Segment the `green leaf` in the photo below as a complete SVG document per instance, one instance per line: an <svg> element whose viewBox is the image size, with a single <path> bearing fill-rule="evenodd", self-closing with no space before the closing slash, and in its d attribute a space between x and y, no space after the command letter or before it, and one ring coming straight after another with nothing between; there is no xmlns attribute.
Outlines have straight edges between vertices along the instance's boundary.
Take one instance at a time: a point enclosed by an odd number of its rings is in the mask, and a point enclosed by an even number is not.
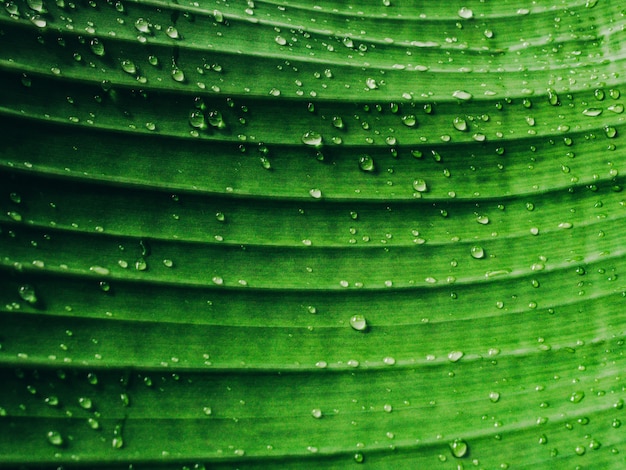
<svg viewBox="0 0 626 470"><path fill-rule="evenodd" d="M271 2L7 0L0 19L0 468L200 469L205 468L419 468L448 469L625 468L624 341L624 287L626 217L623 189L624 162L623 33L626 12L617 0L443 2Z"/></svg>

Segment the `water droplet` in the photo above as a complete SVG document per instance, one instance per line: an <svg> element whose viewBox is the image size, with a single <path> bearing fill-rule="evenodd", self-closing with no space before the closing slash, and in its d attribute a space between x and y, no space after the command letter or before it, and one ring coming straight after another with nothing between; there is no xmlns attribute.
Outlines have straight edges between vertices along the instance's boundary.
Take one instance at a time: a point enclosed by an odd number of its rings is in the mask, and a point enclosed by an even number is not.
<svg viewBox="0 0 626 470"><path fill-rule="evenodd" d="M465 101L470 100L473 96L472 94L466 91L461 90L457 90L453 93L453 97L454 97L460 100Z"/></svg>
<svg viewBox="0 0 626 470"><path fill-rule="evenodd" d="M410 115L406 115L401 118L403 124L408 127L415 127L417 124L417 119L415 115L411 114Z"/></svg>
<svg viewBox="0 0 626 470"><path fill-rule="evenodd" d="M456 362L460 360L463 356L465 354L461 351L450 351L452 352L448 353L448 358L450 362Z"/></svg>
<svg viewBox="0 0 626 470"><path fill-rule="evenodd" d="M45 403L49 406L55 407L59 406L60 402L58 397L53 395L52 396L46 397L44 400Z"/></svg>
<svg viewBox="0 0 626 470"><path fill-rule="evenodd" d="M496 392L490 392L489 397L490 401L493 403L495 403L499 401L500 397L500 393Z"/></svg>
<svg viewBox="0 0 626 470"><path fill-rule="evenodd" d="M125 59L121 61L121 66L124 72L125 72L132 75L136 75L137 73L137 69L135 65L131 60Z"/></svg>
<svg viewBox="0 0 626 470"><path fill-rule="evenodd" d="M469 19L473 18L473 11L470 9L466 7L462 7L458 12L458 16L464 19Z"/></svg>
<svg viewBox="0 0 626 470"><path fill-rule="evenodd" d="M189 114L189 124L193 127L199 129L206 129L207 127L204 115L201 111L196 110L192 110Z"/></svg>
<svg viewBox="0 0 626 470"><path fill-rule="evenodd" d="M321 409L316 408L311 411L311 416L312 414L313 418L319 419L322 418L323 414L321 410Z"/></svg>
<svg viewBox="0 0 626 470"><path fill-rule="evenodd" d="M619 98L620 96L620 91L616 89L610 89L609 92L609 96L613 99L615 100Z"/></svg>
<svg viewBox="0 0 626 470"><path fill-rule="evenodd" d="M173 65L172 69L171 70L171 76L173 80L180 83L184 82L186 78L184 73L182 69L180 69L177 65Z"/></svg>
<svg viewBox="0 0 626 470"><path fill-rule="evenodd" d="M166 30L166 35L171 38L174 39L180 39L180 35L177 29L173 26L168 26Z"/></svg>
<svg viewBox="0 0 626 470"><path fill-rule="evenodd" d="M25 301L32 305L37 304L38 300L35 289L32 285L26 284L19 287L18 292L20 297Z"/></svg>
<svg viewBox="0 0 626 470"><path fill-rule="evenodd" d="M369 328L368 327L367 321L363 315L359 314L354 314L350 319L350 325L354 330L361 331L365 331Z"/></svg>
<svg viewBox="0 0 626 470"><path fill-rule="evenodd" d="M615 127L611 126L607 126L603 129L605 130L605 135L609 138L615 138L617 135L617 130Z"/></svg>
<svg viewBox="0 0 626 470"><path fill-rule="evenodd" d="M358 452L354 454L353 459L356 463L363 463L365 459L363 454L360 452Z"/></svg>
<svg viewBox="0 0 626 470"><path fill-rule="evenodd" d="M396 361L395 358L388 356L383 359L383 363L387 365L391 366L395 365Z"/></svg>
<svg viewBox="0 0 626 470"><path fill-rule="evenodd" d="M309 195L314 198L316 199L320 199L322 197L322 193L320 189L315 188L310 190L309 191Z"/></svg>
<svg viewBox="0 0 626 470"><path fill-rule="evenodd" d="M206 406L204 407L203 408L203 413L207 416L208 416L212 415L212 411L211 407L207 406Z"/></svg>
<svg viewBox="0 0 626 470"><path fill-rule="evenodd" d="M49 431L47 434L47 439L50 444L54 446L59 447L63 446L65 442L61 434L57 431Z"/></svg>
<svg viewBox="0 0 626 470"><path fill-rule="evenodd" d="M105 51L104 44L97 38L93 38L90 42L90 48L93 53L98 56L103 56L105 55Z"/></svg>
<svg viewBox="0 0 626 470"><path fill-rule="evenodd" d="M30 19L31 22L36 26L40 28L43 28L47 26L47 22L46 19L39 15L33 15Z"/></svg>
<svg viewBox="0 0 626 470"><path fill-rule="evenodd" d="M558 95L554 89L548 87L547 92L548 102L553 106L557 106L559 103L559 99Z"/></svg>
<svg viewBox="0 0 626 470"><path fill-rule="evenodd" d="M142 257L135 262L135 269L138 271L144 271L148 269L147 262Z"/></svg>
<svg viewBox="0 0 626 470"><path fill-rule="evenodd" d="M135 21L135 27L139 32L151 34L151 26L149 21L141 17Z"/></svg>
<svg viewBox="0 0 626 470"><path fill-rule="evenodd" d="M373 172L375 169L375 165L373 159L368 155L362 155L359 159L359 167L362 171L367 172Z"/></svg>
<svg viewBox="0 0 626 470"><path fill-rule="evenodd" d="M376 80L372 78L367 78L366 80L366 84L367 88L372 90L375 89L379 88L379 86Z"/></svg>
<svg viewBox="0 0 626 470"><path fill-rule="evenodd" d="M593 117L594 117L598 116L602 114L602 109L600 108L587 108L583 110L582 114L586 116Z"/></svg>
<svg viewBox="0 0 626 470"><path fill-rule="evenodd" d="M123 429L123 425L121 424L116 424L116 425L113 431L113 438L111 442L112 447L115 449L119 449L123 448L124 444L122 433Z"/></svg>
<svg viewBox="0 0 626 470"><path fill-rule="evenodd" d="M428 187L426 181L422 179L415 179L412 184L414 190L419 192L421 193L426 192L428 191Z"/></svg>
<svg viewBox="0 0 626 470"><path fill-rule="evenodd" d="M453 456L457 458L461 458L467 455L469 450L468 444L463 440L459 439L455 439L451 444L450 442L450 448Z"/></svg>
<svg viewBox="0 0 626 470"><path fill-rule="evenodd" d="M207 119L210 125L218 129L222 129L226 128L226 124L224 120L221 112L216 110L213 110L208 113Z"/></svg>
<svg viewBox="0 0 626 470"><path fill-rule="evenodd" d="M547 436L544 434L543 434L539 437L538 442L540 445L544 445L547 444L548 440Z"/></svg>
<svg viewBox="0 0 626 470"><path fill-rule="evenodd" d="M456 130L464 132L468 130L468 126L466 120L460 117L455 117L453 121L453 125Z"/></svg>
<svg viewBox="0 0 626 470"><path fill-rule="evenodd" d="M87 397L79 397L78 402L81 407L82 408L86 410L91 410L93 407L93 403L91 399Z"/></svg>
<svg viewBox="0 0 626 470"><path fill-rule="evenodd" d="M576 446L575 451L577 455L581 456L585 454L586 450L584 446L578 445L580 446Z"/></svg>
<svg viewBox="0 0 626 470"><path fill-rule="evenodd" d="M585 395L583 391L576 391L572 393L569 398L569 401L573 403L578 403L582 401Z"/></svg>
<svg viewBox="0 0 626 470"><path fill-rule="evenodd" d="M314 131L309 131L304 134L303 135L301 139L304 144L310 146L316 147L320 147L322 144L322 135Z"/></svg>
<svg viewBox="0 0 626 470"><path fill-rule="evenodd" d="M470 249L470 253L472 257L476 259L480 259L484 258L485 254L484 250L482 247L478 246L474 246Z"/></svg>
<svg viewBox="0 0 626 470"><path fill-rule="evenodd" d="M607 108L608 110L617 114L620 114L624 112L624 106L621 104L617 104L615 105L611 105Z"/></svg>

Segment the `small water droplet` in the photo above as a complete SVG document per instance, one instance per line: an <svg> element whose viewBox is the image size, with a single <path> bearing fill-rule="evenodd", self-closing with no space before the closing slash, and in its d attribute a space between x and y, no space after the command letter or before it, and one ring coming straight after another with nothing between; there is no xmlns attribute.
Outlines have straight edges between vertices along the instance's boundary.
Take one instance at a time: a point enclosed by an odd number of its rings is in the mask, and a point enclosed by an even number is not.
<svg viewBox="0 0 626 470"><path fill-rule="evenodd" d="M91 399L87 397L79 397L78 402L81 407L82 408L86 410L91 410L93 407L93 403Z"/></svg>
<svg viewBox="0 0 626 470"><path fill-rule="evenodd" d="M485 254L484 250L482 247L478 246L475 246L471 247L470 252L471 256L476 259L480 259L484 258Z"/></svg>
<svg viewBox="0 0 626 470"><path fill-rule="evenodd" d="M124 447L124 443L122 433L123 429L123 425L121 424L116 424L116 425L113 431L113 437L111 443L112 447L115 449L120 449Z"/></svg>
<svg viewBox="0 0 626 470"><path fill-rule="evenodd" d="M359 159L359 167L362 171L367 172L372 172L375 170L375 166L374 161L369 155L362 155Z"/></svg>
<svg viewBox="0 0 626 470"><path fill-rule="evenodd" d="M471 9L466 7L462 7L458 12L458 16L464 19L469 19L473 18L474 15L472 10Z"/></svg>
<svg viewBox="0 0 626 470"><path fill-rule="evenodd" d="M311 416L312 414L313 418L319 419L322 418L323 414L321 410L321 409L316 408L311 411Z"/></svg>
<svg viewBox="0 0 626 470"><path fill-rule="evenodd" d="M395 365L396 361L395 358L388 356L383 359L383 363L387 365L391 366Z"/></svg>
<svg viewBox="0 0 626 470"><path fill-rule="evenodd" d="M450 448L453 456L457 458L462 458L468 454L469 448L468 444L463 440L459 439L455 439L451 444L450 442Z"/></svg>
<svg viewBox="0 0 626 470"><path fill-rule="evenodd" d="M30 19L31 22L36 26L40 28L44 28L47 26L47 22L45 18L39 15L33 15Z"/></svg>
<svg viewBox="0 0 626 470"><path fill-rule="evenodd" d="M605 130L605 135L609 138L615 138L617 135L617 130L615 127L611 126L607 126L603 129Z"/></svg>
<svg viewBox="0 0 626 470"><path fill-rule="evenodd" d="M63 446L65 442L64 439L61 434L57 431L49 431L47 434L47 439L50 444L54 446L59 447Z"/></svg>
<svg viewBox="0 0 626 470"><path fill-rule="evenodd" d="M559 99L558 95L554 89L552 88L548 88L547 91L548 102L553 106L557 106L559 103Z"/></svg>
<svg viewBox="0 0 626 470"><path fill-rule="evenodd" d="M421 179L415 179L412 184L414 190L421 193L429 191L428 190L428 186L425 180Z"/></svg>
<svg viewBox="0 0 626 470"><path fill-rule="evenodd" d="M151 34L151 25L149 21L141 17L135 21L135 27L139 32Z"/></svg>
<svg viewBox="0 0 626 470"><path fill-rule="evenodd" d="M125 59L121 61L121 66L124 72L125 72L132 75L136 75L137 73L137 68L135 64L131 60Z"/></svg>
<svg viewBox="0 0 626 470"><path fill-rule="evenodd" d="M460 117L455 117L453 121L453 125L456 130L463 132L467 131L468 129L467 121L464 119Z"/></svg>
<svg viewBox="0 0 626 470"><path fill-rule="evenodd" d="M173 26L168 26L166 30L166 35L171 38L174 39L180 39L180 35L177 29Z"/></svg>
<svg viewBox="0 0 626 470"><path fill-rule="evenodd" d="M417 124L417 119L415 115L411 114L410 115L406 115L401 118L403 124L408 127L415 127Z"/></svg>
<svg viewBox="0 0 626 470"><path fill-rule="evenodd" d="M354 330L361 331L366 331L368 328L368 324L366 319L363 315L359 314L354 314L350 319L350 325Z"/></svg>
<svg viewBox="0 0 626 470"><path fill-rule="evenodd" d="M356 463L363 463L365 459L363 453L359 452L358 452L354 454L353 459Z"/></svg>
<svg viewBox="0 0 626 470"><path fill-rule="evenodd" d="M453 92L453 97L463 101L467 101L471 99L473 96L472 94L466 91L461 90L457 90Z"/></svg>
<svg viewBox="0 0 626 470"><path fill-rule="evenodd" d="M585 395L583 391L576 391L572 393L569 398L569 401L573 403L578 403L582 401Z"/></svg>
<svg viewBox="0 0 626 470"><path fill-rule="evenodd" d="M454 362L458 362L463 356L465 354L461 351L450 351L452 352L448 353L448 357L449 361Z"/></svg>
<svg viewBox="0 0 626 470"><path fill-rule="evenodd" d="M379 88L379 86L376 80L372 78L367 78L366 80L366 84L367 88L371 90Z"/></svg>
<svg viewBox="0 0 626 470"><path fill-rule="evenodd" d="M93 38L90 42L90 48L93 53L98 56L104 56L105 54L105 50L104 45L101 40L97 38Z"/></svg>
<svg viewBox="0 0 626 470"><path fill-rule="evenodd" d="M302 142L306 145L316 147L321 147L323 139L322 135L314 131L307 131L301 138Z"/></svg>
<svg viewBox="0 0 626 470"><path fill-rule="evenodd" d="M500 393L496 392L490 392L489 397L490 401L493 403L495 403L499 401L500 397Z"/></svg>
<svg viewBox="0 0 626 470"><path fill-rule="evenodd" d="M204 407L203 408L203 413L207 416L208 416L212 415L212 411L211 407L207 406L206 406Z"/></svg>
<svg viewBox="0 0 626 470"><path fill-rule="evenodd" d="M186 78L184 73L182 69L181 69L176 65L174 64L171 70L171 76L173 80L180 83L185 82Z"/></svg>
<svg viewBox="0 0 626 470"><path fill-rule="evenodd" d="M320 189L315 188L310 190L309 191L309 195L314 198L316 199L320 199L322 197L322 193Z"/></svg>
<svg viewBox="0 0 626 470"><path fill-rule="evenodd" d="M18 292L20 297L25 301L32 305L37 304L38 300L37 295L33 286L29 284L26 284L19 287Z"/></svg>
<svg viewBox="0 0 626 470"><path fill-rule="evenodd" d="M595 117L601 115L602 113L602 109L600 108L587 108L582 111L582 113L583 115L591 117Z"/></svg>
<svg viewBox="0 0 626 470"><path fill-rule="evenodd" d="M479 224L486 225L490 223L490 220L488 216L484 215L479 215L476 220Z"/></svg>

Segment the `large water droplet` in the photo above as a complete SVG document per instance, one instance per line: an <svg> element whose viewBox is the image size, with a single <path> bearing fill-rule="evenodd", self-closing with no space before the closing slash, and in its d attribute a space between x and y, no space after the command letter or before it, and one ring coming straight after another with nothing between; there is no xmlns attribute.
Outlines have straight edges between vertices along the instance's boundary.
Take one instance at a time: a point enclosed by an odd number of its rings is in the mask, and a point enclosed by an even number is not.
<svg viewBox="0 0 626 470"><path fill-rule="evenodd" d="M135 21L135 27L139 32L151 34L151 26L149 21L141 17Z"/></svg>
<svg viewBox="0 0 626 470"><path fill-rule="evenodd" d="M460 360L463 356L465 354L461 351L450 351L452 352L448 353L448 359L452 362L456 362Z"/></svg>
<svg viewBox="0 0 626 470"><path fill-rule="evenodd" d="M403 124L408 127L415 127L417 124L417 119L415 115L411 114L410 115L406 115L401 118Z"/></svg>
<svg viewBox="0 0 626 470"><path fill-rule="evenodd" d="M559 99L558 95L554 89L550 88L547 89L548 102L553 106L557 106L559 103Z"/></svg>
<svg viewBox="0 0 626 470"><path fill-rule="evenodd" d="M171 38L174 39L180 39L180 35L177 29L173 26L168 26L166 30L166 35Z"/></svg>
<svg viewBox="0 0 626 470"><path fill-rule="evenodd" d="M569 401L573 403L579 403L583 399L585 395L583 391L576 391L572 393L569 398Z"/></svg>
<svg viewBox="0 0 626 470"><path fill-rule="evenodd" d="M366 80L366 84L367 88L373 90L373 89L377 89L379 86L377 82L374 78L367 78Z"/></svg>
<svg viewBox="0 0 626 470"><path fill-rule="evenodd" d="M222 129L226 128L226 124L222 116L221 112L217 111L218 110L213 110L208 113L207 119L210 125L218 129Z"/></svg>

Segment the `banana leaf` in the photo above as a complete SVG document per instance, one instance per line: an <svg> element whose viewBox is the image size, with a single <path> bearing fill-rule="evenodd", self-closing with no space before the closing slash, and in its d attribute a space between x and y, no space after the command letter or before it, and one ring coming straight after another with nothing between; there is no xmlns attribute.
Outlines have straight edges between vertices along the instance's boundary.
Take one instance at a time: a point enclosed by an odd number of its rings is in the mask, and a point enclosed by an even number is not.
<svg viewBox="0 0 626 470"><path fill-rule="evenodd" d="M271 0L5 0L0 17L0 468L49 469L347 469L626 469L625 411L626 255L624 76L626 72L626 10L620 0L348 1Z"/></svg>

